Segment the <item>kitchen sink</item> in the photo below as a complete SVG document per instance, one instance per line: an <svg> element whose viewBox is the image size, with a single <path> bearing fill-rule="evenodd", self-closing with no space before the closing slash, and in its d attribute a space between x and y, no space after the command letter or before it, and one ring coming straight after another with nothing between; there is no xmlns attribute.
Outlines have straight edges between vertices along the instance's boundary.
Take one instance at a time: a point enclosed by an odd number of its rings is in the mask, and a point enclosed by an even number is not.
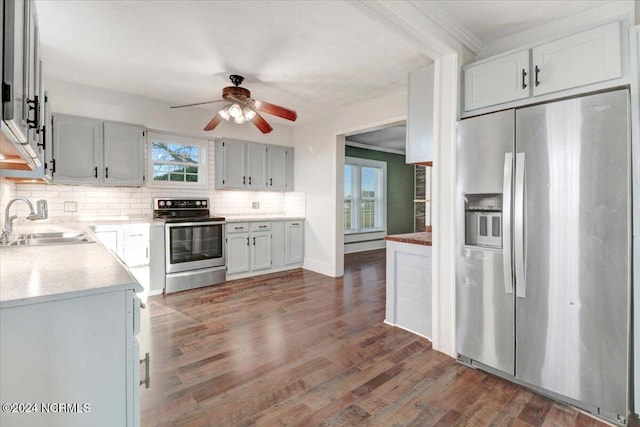
<svg viewBox="0 0 640 427"><path fill-rule="evenodd" d="M52 232L50 233L36 233L22 234L8 244L8 246L39 246L46 245L69 244L94 243L95 239L86 232Z"/></svg>

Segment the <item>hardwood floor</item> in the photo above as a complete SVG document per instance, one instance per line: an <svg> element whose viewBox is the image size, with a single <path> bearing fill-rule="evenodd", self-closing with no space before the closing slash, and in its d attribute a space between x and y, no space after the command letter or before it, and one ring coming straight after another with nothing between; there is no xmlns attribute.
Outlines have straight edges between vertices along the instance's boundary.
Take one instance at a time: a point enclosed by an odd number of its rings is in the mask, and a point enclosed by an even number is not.
<svg viewBox="0 0 640 427"><path fill-rule="evenodd" d="M494 376L462 366L452 359L432 349L429 341L406 331L383 324L385 297L385 251L368 252L345 257L345 277L336 279L302 270L228 282L223 285L150 298L147 308L150 321L151 389L141 391L142 426L315 426L602 426L606 425L565 405L557 403Z"/></svg>

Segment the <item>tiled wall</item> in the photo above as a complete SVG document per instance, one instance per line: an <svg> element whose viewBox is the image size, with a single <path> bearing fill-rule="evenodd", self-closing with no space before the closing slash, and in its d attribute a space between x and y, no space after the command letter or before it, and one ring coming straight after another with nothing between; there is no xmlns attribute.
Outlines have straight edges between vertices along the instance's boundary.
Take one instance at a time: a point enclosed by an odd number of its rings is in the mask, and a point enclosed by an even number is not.
<svg viewBox="0 0 640 427"><path fill-rule="evenodd" d="M305 216L305 193L293 192L215 191L214 186L214 151L213 142L210 142L208 153L209 183L209 190L186 190L171 188L78 186L66 185L20 184L14 186L9 182L2 179L2 202L16 196L23 196L34 202L38 199L46 199L48 202L50 221L105 219L132 219L151 216L152 212L152 200L156 197L209 197L212 213L226 216L239 215L274 215ZM65 202L76 202L77 212L64 212ZM18 204L17 211L22 218L28 214L28 208L23 204ZM259 202L259 209L252 209L252 202Z"/></svg>

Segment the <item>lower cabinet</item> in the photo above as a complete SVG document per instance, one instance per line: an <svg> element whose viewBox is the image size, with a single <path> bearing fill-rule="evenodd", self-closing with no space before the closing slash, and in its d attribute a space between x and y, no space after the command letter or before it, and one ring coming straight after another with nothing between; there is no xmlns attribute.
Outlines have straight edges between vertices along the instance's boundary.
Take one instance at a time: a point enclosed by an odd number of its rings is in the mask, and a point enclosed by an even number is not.
<svg viewBox="0 0 640 427"><path fill-rule="evenodd" d="M285 252L285 263L288 265L301 263L303 262L304 244L304 230L302 221L286 221L285 226L286 239Z"/></svg>
<svg viewBox="0 0 640 427"><path fill-rule="evenodd" d="M271 222L260 222L258 223L233 223L228 226L226 239L227 247L227 275L242 273L267 269L271 268Z"/></svg>
<svg viewBox="0 0 640 427"><path fill-rule="evenodd" d="M273 221L234 222L227 223L226 232L226 252L227 280L251 276L300 267L303 261L304 234L303 221Z"/></svg>
<svg viewBox="0 0 640 427"><path fill-rule="evenodd" d="M110 290L106 289L101 293L88 294L0 308L0 392L3 404L18 404L16 411L4 410L0 413L0 425L9 426L38 425L56 427L105 426L140 426L139 412L140 362L136 337L139 331L140 303L132 289L121 289Z"/></svg>

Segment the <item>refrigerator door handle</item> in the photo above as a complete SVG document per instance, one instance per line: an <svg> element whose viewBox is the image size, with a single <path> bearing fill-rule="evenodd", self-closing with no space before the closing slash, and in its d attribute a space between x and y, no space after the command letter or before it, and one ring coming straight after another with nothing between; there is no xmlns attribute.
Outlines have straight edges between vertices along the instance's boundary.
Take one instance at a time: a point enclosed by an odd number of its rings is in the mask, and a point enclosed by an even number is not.
<svg viewBox="0 0 640 427"><path fill-rule="evenodd" d="M525 260L526 256L525 251L525 153L516 153L516 160L515 183L514 218L514 243L516 290L516 296L522 298L526 298L526 265Z"/></svg>
<svg viewBox="0 0 640 427"><path fill-rule="evenodd" d="M511 232L511 211L512 189L513 157L513 153L505 153L504 166L503 186L502 219L503 253L504 283L505 292L509 294L513 294L512 259Z"/></svg>

